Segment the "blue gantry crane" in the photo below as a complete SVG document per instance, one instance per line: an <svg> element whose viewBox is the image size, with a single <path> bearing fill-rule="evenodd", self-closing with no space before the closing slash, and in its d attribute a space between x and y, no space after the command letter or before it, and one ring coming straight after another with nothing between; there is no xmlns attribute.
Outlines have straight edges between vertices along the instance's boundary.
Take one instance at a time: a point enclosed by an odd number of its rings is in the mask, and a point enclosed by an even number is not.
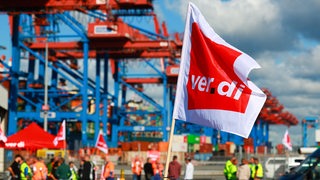
<svg viewBox="0 0 320 180"><path fill-rule="evenodd" d="M308 145L308 131L311 132L308 129L312 128L316 130L318 129L318 117L316 116L308 116L304 118L301 122L302 128L302 132L303 134L302 139L303 147L307 147ZM316 144L315 142L315 146L318 146L317 142Z"/></svg>
<svg viewBox="0 0 320 180"><path fill-rule="evenodd" d="M168 127L168 91L169 81L175 82L166 76L166 68L174 64L175 58L179 56L182 43L170 40L163 25L160 33L158 24L156 33L125 22L120 17L145 17L155 19L152 1L147 0L123 1L111 1L99 3L95 1L71 1L65 2L50 0L45 2L33 2L27 4L23 1L14 3L1 1L0 11L9 13L12 39L12 65L9 69L9 78L1 80L10 82L8 135L13 134L30 122L35 121L45 126L50 132L55 133L58 127L58 121L67 120L69 137L78 140L83 144L79 146L92 146L99 129L102 128L107 136L110 147L117 146L118 139L126 135L132 137L140 133L157 131L165 132ZM161 105L138 88L144 84L163 84ZM136 102L127 97L129 93L134 94L142 99L141 102ZM167 141L167 133L156 133L158 138L162 141ZM129 71L135 70L143 72L148 66L153 73L145 73L135 74ZM75 13L88 20L85 24L76 17ZM130 64L144 64L136 69L129 67ZM139 121L143 116L148 123ZM150 106L154 108L145 109Z"/></svg>
<svg viewBox="0 0 320 180"><path fill-rule="evenodd" d="M173 37L169 36L165 24L159 25L157 18L153 11L153 0L111 0L107 1L85 0L73 0L65 1L49 0L29 2L20 0L12 2L0 0L0 11L9 14L12 42L12 67L4 61L0 61L7 70L8 76L1 78L0 83L10 82L8 135L13 134L34 120L55 135L61 121L66 119L68 127L68 143L72 150L76 146L93 146L98 133L98 129L102 129L107 138L108 146L117 147L119 141L149 140L154 141L167 141L175 93L175 87L179 66L179 61L182 45L181 38L178 33ZM243 145L243 139L237 136L217 131L213 129L177 121L176 126L176 133L190 133L211 136L213 144L224 143L228 141L233 141L238 145ZM268 141L268 125L271 121L265 120L274 112L270 110L272 101L254 126L251 136L255 140L255 146L261 145ZM141 21L142 17L154 22L153 28L142 28ZM138 23L133 23L135 18L139 19Z"/></svg>

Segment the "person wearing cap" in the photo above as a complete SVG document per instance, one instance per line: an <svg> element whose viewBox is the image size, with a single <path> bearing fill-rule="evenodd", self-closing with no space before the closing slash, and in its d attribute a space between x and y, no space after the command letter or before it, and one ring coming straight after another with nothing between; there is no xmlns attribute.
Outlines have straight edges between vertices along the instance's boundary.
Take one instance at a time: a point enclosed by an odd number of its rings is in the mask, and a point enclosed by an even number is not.
<svg viewBox="0 0 320 180"><path fill-rule="evenodd" d="M189 157L185 159L186 163L186 167L184 180L192 180L193 178L194 171L194 167L191 161L192 161L191 157Z"/></svg>

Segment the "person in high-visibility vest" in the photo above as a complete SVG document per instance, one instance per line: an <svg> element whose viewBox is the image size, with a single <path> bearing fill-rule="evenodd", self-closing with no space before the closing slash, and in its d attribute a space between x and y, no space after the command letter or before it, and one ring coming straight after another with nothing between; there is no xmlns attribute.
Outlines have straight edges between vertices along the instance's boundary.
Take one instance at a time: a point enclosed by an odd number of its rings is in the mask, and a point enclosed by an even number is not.
<svg viewBox="0 0 320 180"><path fill-rule="evenodd" d="M251 172L250 180L254 180L256 171L256 166L254 162L254 157L251 157L250 160L250 164L249 165Z"/></svg>
<svg viewBox="0 0 320 180"><path fill-rule="evenodd" d="M131 165L133 176L133 180L141 180L141 175L143 167L143 163L140 159L139 156L136 156L132 162Z"/></svg>
<svg viewBox="0 0 320 180"><path fill-rule="evenodd" d="M254 162L256 166L255 171L255 175L254 180L259 180L263 179L264 171L263 173L263 168L261 164L262 163L260 163L258 158L254 158Z"/></svg>
<svg viewBox="0 0 320 180"><path fill-rule="evenodd" d="M22 160L21 162L20 169L20 173L21 171L20 176L21 180L28 180L32 178L32 172L30 166L31 162L32 164L31 159L29 159L26 161Z"/></svg>
<svg viewBox="0 0 320 180"><path fill-rule="evenodd" d="M77 173L77 168L72 160L71 162L70 160L69 165L71 173L71 177L70 180L79 180L79 177Z"/></svg>
<svg viewBox="0 0 320 180"><path fill-rule="evenodd" d="M232 159L228 160L227 161L224 168L224 175L226 179L227 180L228 178L229 167L232 163L231 160Z"/></svg>
<svg viewBox="0 0 320 180"><path fill-rule="evenodd" d="M224 169L224 173L226 180L236 180L237 166L238 160L234 157L231 158L231 159L227 161Z"/></svg>

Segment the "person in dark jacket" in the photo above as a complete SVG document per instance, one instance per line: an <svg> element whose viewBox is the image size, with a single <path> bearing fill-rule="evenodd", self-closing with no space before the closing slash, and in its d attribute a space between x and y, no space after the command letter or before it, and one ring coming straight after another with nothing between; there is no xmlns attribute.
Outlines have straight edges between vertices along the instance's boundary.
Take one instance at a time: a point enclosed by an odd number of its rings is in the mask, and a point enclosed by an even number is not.
<svg viewBox="0 0 320 180"><path fill-rule="evenodd" d="M47 164L48 172L48 180L55 180L57 179L56 175L56 171L60 164L60 157L57 157L57 156L53 158L52 162L48 165Z"/></svg>
<svg viewBox="0 0 320 180"><path fill-rule="evenodd" d="M79 167L78 172L79 179L83 179L83 169L84 159L81 159Z"/></svg>
<svg viewBox="0 0 320 180"><path fill-rule="evenodd" d="M57 179L62 180L67 180L71 177L71 173L70 168L65 162L64 158L60 158L59 163L60 164L57 169L55 173L57 178Z"/></svg>
<svg viewBox="0 0 320 180"><path fill-rule="evenodd" d="M154 174L152 165L151 160L152 162L151 158L147 158L147 161L144 165L145 179L147 180L151 180Z"/></svg>
<svg viewBox="0 0 320 180"><path fill-rule="evenodd" d="M19 155L16 155L14 160L13 162L8 169L10 173L11 177L12 180L20 180L20 163L22 160L22 156L18 154Z"/></svg>
<svg viewBox="0 0 320 180"><path fill-rule="evenodd" d="M90 156L88 155L86 155L84 159L83 167L82 172L82 179L87 180L95 180L95 167L94 163L90 161Z"/></svg>

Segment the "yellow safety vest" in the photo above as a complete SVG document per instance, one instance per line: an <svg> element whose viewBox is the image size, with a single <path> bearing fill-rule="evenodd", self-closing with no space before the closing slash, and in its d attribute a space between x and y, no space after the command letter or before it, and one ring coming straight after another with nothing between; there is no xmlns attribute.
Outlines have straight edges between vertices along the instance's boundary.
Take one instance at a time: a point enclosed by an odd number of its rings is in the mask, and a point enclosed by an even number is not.
<svg viewBox="0 0 320 180"><path fill-rule="evenodd" d="M225 177L226 175L227 177L227 175L229 171L229 167L232 163L229 159L226 163L224 170Z"/></svg>
<svg viewBox="0 0 320 180"><path fill-rule="evenodd" d="M254 178L255 176L256 168L255 170L256 166L257 165L253 164L248 165L250 166L251 174L251 178Z"/></svg>
<svg viewBox="0 0 320 180"><path fill-rule="evenodd" d="M78 179L77 174L73 168L69 169L71 170L71 180L77 180Z"/></svg>
<svg viewBox="0 0 320 180"><path fill-rule="evenodd" d="M233 164L232 163L229 167L228 180L236 180L237 179L236 174L237 170L237 166Z"/></svg>
<svg viewBox="0 0 320 180"><path fill-rule="evenodd" d="M257 172L257 173L256 177L261 178L263 178L263 168L261 164L260 163L256 166L258 167Z"/></svg>
<svg viewBox="0 0 320 180"><path fill-rule="evenodd" d="M27 164L26 162L23 162L21 165L20 169L21 173L20 172L21 180L27 180L27 178L25 174L25 170L27 167L27 176L28 174L30 179L32 177L32 173L30 168Z"/></svg>

